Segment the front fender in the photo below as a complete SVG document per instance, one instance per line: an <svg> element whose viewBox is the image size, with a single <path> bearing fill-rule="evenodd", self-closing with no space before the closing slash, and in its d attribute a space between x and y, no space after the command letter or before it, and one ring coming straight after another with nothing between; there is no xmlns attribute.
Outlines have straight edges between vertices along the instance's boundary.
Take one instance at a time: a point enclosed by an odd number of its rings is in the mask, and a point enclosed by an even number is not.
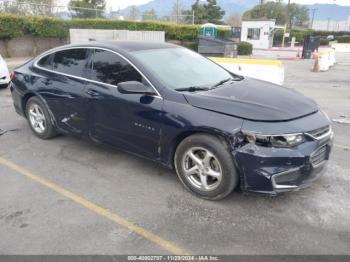
<svg viewBox="0 0 350 262"><path fill-rule="evenodd" d="M231 141L233 136L240 131L243 121L242 119L194 107L188 104L169 101L165 101L163 111L161 130L162 130L160 146L162 164L172 167L174 153L178 144L185 138L190 135L197 133L206 133L218 136L223 139L228 143Z"/></svg>

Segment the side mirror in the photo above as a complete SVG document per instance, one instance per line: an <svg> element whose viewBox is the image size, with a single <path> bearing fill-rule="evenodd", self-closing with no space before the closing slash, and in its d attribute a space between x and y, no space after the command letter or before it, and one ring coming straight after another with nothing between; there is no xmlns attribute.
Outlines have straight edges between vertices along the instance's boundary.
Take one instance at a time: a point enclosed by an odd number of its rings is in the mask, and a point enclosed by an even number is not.
<svg viewBox="0 0 350 262"><path fill-rule="evenodd" d="M143 95L150 94L154 94L154 91L140 82L136 81L129 81L125 82L122 82L118 84L118 91L123 94L145 94Z"/></svg>

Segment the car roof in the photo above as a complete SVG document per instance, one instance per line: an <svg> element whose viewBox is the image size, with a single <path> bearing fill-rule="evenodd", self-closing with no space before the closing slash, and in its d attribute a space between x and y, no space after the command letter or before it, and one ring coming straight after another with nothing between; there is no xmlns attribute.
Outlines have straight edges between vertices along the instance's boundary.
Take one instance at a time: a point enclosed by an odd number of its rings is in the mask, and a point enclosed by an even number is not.
<svg viewBox="0 0 350 262"><path fill-rule="evenodd" d="M112 50L119 51L129 52L136 51L157 49L172 48L180 47L178 46L173 44L161 42L154 42L134 41L88 41L90 42L85 42L74 44L67 45L64 47L96 47L112 49Z"/></svg>

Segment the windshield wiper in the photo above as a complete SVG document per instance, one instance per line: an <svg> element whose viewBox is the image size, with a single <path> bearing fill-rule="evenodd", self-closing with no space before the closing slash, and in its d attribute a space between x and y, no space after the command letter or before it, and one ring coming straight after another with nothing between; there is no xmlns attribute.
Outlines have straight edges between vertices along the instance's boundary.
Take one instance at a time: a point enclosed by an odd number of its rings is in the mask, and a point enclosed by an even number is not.
<svg viewBox="0 0 350 262"><path fill-rule="evenodd" d="M221 85L222 85L227 82L232 80L234 79L230 77L230 78L225 79L212 86L211 88L215 88Z"/></svg>
<svg viewBox="0 0 350 262"><path fill-rule="evenodd" d="M206 91L210 89L207 87L191 86L190 87L182 88L178 88L174 90L179 91L181 92L182 91L194 92L197 91Z"/></svg>

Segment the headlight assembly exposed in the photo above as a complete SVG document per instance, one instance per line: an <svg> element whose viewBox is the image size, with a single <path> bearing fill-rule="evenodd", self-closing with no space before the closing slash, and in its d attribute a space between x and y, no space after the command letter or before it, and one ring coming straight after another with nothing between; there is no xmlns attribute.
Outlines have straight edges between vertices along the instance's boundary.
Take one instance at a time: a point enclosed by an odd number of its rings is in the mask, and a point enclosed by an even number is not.
<svg viewBox="0 0 350 262"><path fill-rule="evenodd" d="M253 142L258 145L263 146L286 148L293 147L302 144L305 140L305 138L303 134L297 134L275 135L265 135L249 133L245 135L246 141L249 142Z"/></svg>

